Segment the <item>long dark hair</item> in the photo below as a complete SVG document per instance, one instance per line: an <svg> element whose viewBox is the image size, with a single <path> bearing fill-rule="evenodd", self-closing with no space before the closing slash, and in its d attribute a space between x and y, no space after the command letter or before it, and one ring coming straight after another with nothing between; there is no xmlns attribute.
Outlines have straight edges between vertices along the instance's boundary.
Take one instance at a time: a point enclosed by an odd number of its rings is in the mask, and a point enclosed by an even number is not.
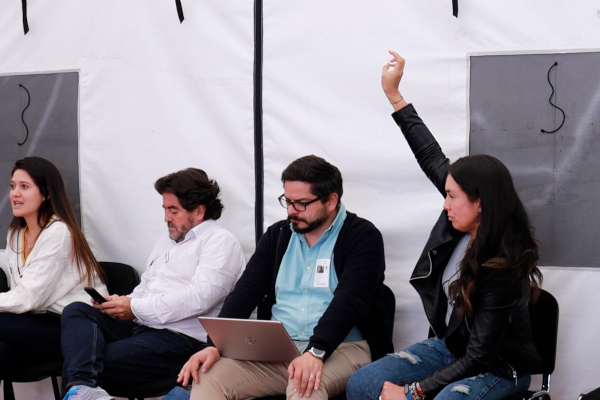
<svg viewBox="0 0 600 400"><path fill-rule="evenodd" d="M537 267L539 256L538 247L533 235L528 215L516 191L509 171L501 161L489 155L473 155L459 159L450 166L449 173L466 194L471 202L480 199L481 212L478 230L461 263L460 277L450 285L450 297L456 301L455 309L463 315L472 312L471 296L476 290L480 266L495 268L518 269L523 277L528 280L530 288L529 299L536 300L543 275Z"/></svg>
<svg viewBox="0 0 600 400"><path fill-rule="evenodd" d="M11 175L17 170L22 170L28 173L44 198L38 212L37 222L40 228L44 229L54 214L68 226L72 237L73 255L81 280L85 280L87 285L94 286L94 272L98 274L102 282L106 282L105 274L99 266L78 224L71 204L67 196L63 180L57 168L49 161L40 157L26 157L16 162L12 170ZM11 244L15 235L27 225L24 218L15 216L9 225Z"/></svg>

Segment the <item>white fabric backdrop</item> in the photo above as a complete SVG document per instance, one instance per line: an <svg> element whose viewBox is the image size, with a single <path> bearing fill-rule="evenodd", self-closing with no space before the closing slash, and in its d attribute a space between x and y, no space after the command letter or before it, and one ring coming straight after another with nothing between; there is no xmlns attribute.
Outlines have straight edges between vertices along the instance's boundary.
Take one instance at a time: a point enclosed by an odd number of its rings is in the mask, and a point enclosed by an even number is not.
<svg viewBox="0 0 600 400"><path fill-rule="evenodd" d="M451 0L384 0L377 2L343 0L288 2L264 0L264 83L265 227L286 215L275 199L282 191L279 173L293 159L313 152L340 167L346 185L343 200L349 209L374 222L383 233L386 245L387 283L397 295L395 346L400 348L426 336L427 327L420 302L407 280L442 204L442 198L424 177L389 114L393 111L380 90L379 78L390 48L398 50L408 60L402 93L413 102L452 160L466 153L468 52L531 51L598 48L600 43L600 11L594 0L460 1L459 19L452 17ZM28 1L29 34L23 36L20 1L0 0L0 23L3 33L0 43L0 74L64 70L80 70L80 155L82 212L85 233L98 259L127 262L141 269L156 238L165 231L160 200L152 184L161 175L190 166L202 167L221 184L226 209L220 223L237 234L248 258L254 249L253 102L253 2L182 2L186 20L180 25L173 1L145 0L78 0ZM557 369L553 377L552 391L555 399L575 399L582 389L600 386L600 353L593 344L600 320L594 306L599 300L600 269L544 268L545 287L557 297L562 308ZM46 381L38 384L14 384L19 398L51 399L50 384Z"/></svg>

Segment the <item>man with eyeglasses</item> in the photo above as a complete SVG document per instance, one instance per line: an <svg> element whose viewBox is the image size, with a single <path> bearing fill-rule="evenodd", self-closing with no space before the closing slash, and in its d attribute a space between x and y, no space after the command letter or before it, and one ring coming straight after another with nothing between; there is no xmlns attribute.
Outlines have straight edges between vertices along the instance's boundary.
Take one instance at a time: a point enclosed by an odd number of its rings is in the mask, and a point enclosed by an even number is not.
<svg viewBox="0 0 600 400"><path fill-rule="evenodd" d="M284 192L279 198L280 204L287 210L288 218L272 225L262 237L242 276L225 303L218 317L235 318L248 318L257 306L259 319L272 319L281 321L302 354L289 363L272 363L241 361L223 358L215 347L208 347L192 356L182 369L178 380L185 385L193 378L191 399L241 399L286 393L288 399L304 398L327 399L344 391L347 381L354 371L393 350L392 339L393 319L388 317L383 300L385 260L382 236L373 224L347 211L341 201L343 190L340 170L321 158L311 155L295 160L282 173ZM179 388L179 395L174 391L164 399L186 398L187 394Z"/></svg>

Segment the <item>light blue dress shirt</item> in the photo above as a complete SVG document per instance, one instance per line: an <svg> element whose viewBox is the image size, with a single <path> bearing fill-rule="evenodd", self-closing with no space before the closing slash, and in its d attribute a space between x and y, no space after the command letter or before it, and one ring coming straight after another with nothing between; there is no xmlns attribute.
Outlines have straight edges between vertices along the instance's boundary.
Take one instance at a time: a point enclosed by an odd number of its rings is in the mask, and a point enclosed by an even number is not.
<svg viewBox="0 0 600 400"><path fill-rule="evenodd" d="M333 250L346 217L346 209L341 203L338 213L332 224L312 247L309 247L304 235L293 232L288 247L282 261L275 284L276 302L272 308L272 319L282 322L293 341L308 341L312 335L315 327L331 302L338 280L335 270L333 255ZM345 341L354 341L363 339L360 331L355 327L351 331Z"/></svg>

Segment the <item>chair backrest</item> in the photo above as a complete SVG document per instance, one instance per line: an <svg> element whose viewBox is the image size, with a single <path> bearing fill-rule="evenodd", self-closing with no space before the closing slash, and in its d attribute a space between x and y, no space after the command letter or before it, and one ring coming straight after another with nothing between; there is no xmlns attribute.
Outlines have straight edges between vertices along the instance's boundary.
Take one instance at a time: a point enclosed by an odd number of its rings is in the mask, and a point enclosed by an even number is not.
<svg viewBox="0 0 600 400"><path fill-rule="evenodd" d="M577 400L600 400L600 387L586 393L583 393L579 396Z"/></svg>
<svg viewBox="0 0 600 400"><path fill-rule="evenodd" d="M7 292L9 289L8 279L6 274L4 270L0 268L0 292Z"/></svg>
<svg viewBox="0 0 600 400"><path fill-rule="evenodd" d="M110 294L126 295L131 293L136 286L140 283L140 278L138 272L132 267L126 264L115 262L110 262L102 261L98 263L104 271L107 277L107 287Z"/></svg>
<svg viewBox="0 0 600 400"><path fill-rule="evenodd" d="M543 360L541 367L535 373L549 375L555 370L559 313L559 307L557 302L553 295L542 289L537 301L529 306L530 319L535 343L537 349Z"/></svg>
<svg viewBox="0 0 600 400"><path fill-rule="evenodd" d="M396 306L396 298L394 293L388 286L384 285L383 297L383 301L385 305L387 315L389 319L393 322L395 318Z"/></svg>

